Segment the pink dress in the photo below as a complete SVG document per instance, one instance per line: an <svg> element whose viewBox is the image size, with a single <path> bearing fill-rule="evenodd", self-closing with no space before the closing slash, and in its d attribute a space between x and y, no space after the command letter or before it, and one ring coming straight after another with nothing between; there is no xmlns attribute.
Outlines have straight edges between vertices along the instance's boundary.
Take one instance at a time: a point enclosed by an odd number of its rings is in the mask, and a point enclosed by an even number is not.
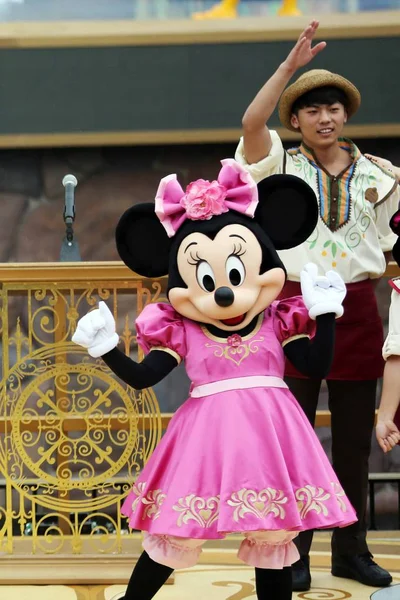
<svg viewBox="0 0 400 600"><path fill-rule="evenodd" d="M299 405L282 380L284 369L283 344L294 336L313 336L314 326L300 296L273 303L260 317L256 329L243 339L234 334L226 340L214 337L198 323L181 317L169 304L153 304L146 307L136 321L138 342L145 352L157 347L167 349L184 359L187 372L192 384L190 397L173 416L167 431L136 481L122 508L132 528L145 531L152 535L164 535L207 540L221 538L228 532L295 531L348 525L356 521L356 515L341 486L316 435Z"/></svg>

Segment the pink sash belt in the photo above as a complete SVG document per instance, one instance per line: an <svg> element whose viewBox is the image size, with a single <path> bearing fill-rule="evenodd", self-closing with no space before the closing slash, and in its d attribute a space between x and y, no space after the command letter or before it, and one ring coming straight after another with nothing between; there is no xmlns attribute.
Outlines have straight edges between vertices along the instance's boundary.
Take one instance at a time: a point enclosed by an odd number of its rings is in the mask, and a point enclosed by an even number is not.
<svg viewBox="0 0 400 600"><path fill-rule="evenodd" d="M267 387L288 388L285 382L280 377L272 376L249 376L245 377L233 378L196 386L192 389L190 395L195 398L213 395L218 393L236 390L262 387L263 388Z"/></svg>

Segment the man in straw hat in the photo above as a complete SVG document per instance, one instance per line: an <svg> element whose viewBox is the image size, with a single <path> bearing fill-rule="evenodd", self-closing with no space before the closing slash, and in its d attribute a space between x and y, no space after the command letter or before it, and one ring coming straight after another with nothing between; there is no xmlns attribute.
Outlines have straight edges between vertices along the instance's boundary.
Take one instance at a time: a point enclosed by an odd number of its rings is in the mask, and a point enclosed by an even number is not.
<svg viewBox="0 0 400 600"><path fill-rule="evenodd" d="M366 542L366 516L368 477L368 460L374 423L377 381L383 373L382 349L383 333L373 286L384 273L388 257L396 239L389 227L390 216L396 211L399 200L398 186L393 174L367 159L351 141L341 137L344 124L359 108L361 99L359 91L352 83L340 75L319 69L307 71L285 90L286 85L298 69L305 66L326 47L325 41L311 46L319 22L313 21L302 33L293 49L256 96L243 116L243 135L236 152L236 160L247 168L257 182L271 174L287 172L302 178L313 188L319 200L320 219L314 232L304 244L280 253L287 270L288 280L284 290L285 297L300 294L299 275L305 264L311 261L323 272L332 269L337 270L346 283L347 291L344 307L344 316L337 321L334 363L327 381L331 414L333 464L343 488L357 512L359 520L355 525L334 531L332 539L332 573L337 576L355 579L364 584L377 587L390 585L391 575L373 561ZM286 369L287 382L312 424L315 418L321 381L304 378L288 363ZM293 590L302 591L310 589L309 552L312 540L312 531L299 535L298 544L301 558L293 567ZM285 127L302 135L300 147L285 152L277 133L265 126L279 101L279 118ZM317 510L318 499L309 498L311 510Z"/></svg>

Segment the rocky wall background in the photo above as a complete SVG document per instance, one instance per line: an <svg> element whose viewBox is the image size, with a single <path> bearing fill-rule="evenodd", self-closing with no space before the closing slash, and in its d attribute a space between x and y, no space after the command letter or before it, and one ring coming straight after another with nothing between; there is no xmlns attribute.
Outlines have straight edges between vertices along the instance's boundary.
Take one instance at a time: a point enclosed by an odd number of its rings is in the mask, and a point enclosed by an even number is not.
<svg viewBox="0 0 400 600"><path fill-rule="evenodd" d="M64 232L63 216L64 204L64 189L61 182L64 174L73 173L79 181L75 194L76 208L75 236L79 244L82 260L89 261L118 260L114 242L114 230L120 216L132 204L152 200L161 177L176 172L183 185L197 178L213 179L219 171L219 159L233 156L235 144L182 146L23 150L0 150L0 262L37 262L58 261ZM163 412L173 412L187 396L188 382L182 366L155 388ZM400 140L394 139L355 140L362 151L381 155L400 165ZM392 526L397 507L397 492L392 486L381 486L377 495L377 507L382 523ZM385 457L374 440L370 464L371 471L398 471L400 467L400 447ZM386 326L391 292L385 281L381 281L377 291L381 315ZM330 430L321 428L318 433L328 453L330 453ZM320 408L327 408L326 390L322 389Z"/></svg>

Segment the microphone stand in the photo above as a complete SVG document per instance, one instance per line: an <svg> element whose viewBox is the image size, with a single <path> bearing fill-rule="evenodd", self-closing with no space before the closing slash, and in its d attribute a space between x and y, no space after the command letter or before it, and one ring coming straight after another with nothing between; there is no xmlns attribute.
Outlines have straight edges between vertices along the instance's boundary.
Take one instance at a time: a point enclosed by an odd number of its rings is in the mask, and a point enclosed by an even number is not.
<svg viewBox="0 0 400 600"><path fill-rule="evenodd" d="M65 236L62 242L60 254L60 262L80 262L81 258L78 244L74 236L73 224L75 219L74 189L77 184L77 179L72 175L66 175L62 182L65 188L65 193L64 212L63 216L64 222L66 228L65 232Z"/></svg>

